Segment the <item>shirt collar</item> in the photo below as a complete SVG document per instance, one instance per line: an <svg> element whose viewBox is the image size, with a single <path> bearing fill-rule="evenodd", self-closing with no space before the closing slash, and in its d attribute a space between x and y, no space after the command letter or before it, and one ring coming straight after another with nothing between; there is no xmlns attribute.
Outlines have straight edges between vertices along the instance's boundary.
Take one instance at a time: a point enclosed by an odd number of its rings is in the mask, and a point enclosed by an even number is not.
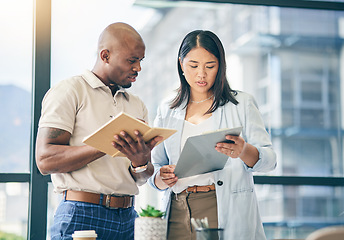
<svg viewBox="0 0 344 240"><path fill-rule="evenodd" d="M93 72L89 70L85 70L85 71L82 75L82 76L85 80L91 87L95 89L95 88L104 87L108 88ZM116 93L115 96L120 93L127 99L125 100L129 100L129 95L128 93L123 87L119 86L118 85L119 89Z"/></svg>
<svg viewBox="0 0 344 240"><path fill-rule="evenodd" d="M114 97L116 97L116 95L121 94L119 93L123 94L124 98L125 96L125 99L129 101L129 94L123 87L119 86L118 85L119 89L119 91L118 89Z"/></svg>

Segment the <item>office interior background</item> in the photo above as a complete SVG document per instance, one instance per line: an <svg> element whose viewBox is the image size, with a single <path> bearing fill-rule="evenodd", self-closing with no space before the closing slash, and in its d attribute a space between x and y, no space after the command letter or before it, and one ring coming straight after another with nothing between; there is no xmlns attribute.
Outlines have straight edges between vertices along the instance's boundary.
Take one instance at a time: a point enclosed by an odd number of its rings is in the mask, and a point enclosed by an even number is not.
<svg viewBox="0 0 344 240"><path fill-rule="evenodd" d="M184 36L194 29L204 29L214 31L223 42L226 52L228 80L232 88L248 92L255 96L277 154L278 168L267 174L254 176L257 196L267 238L304 238L314 230L330 225L344 225L343 124L344 104L343 100L344 80L344 1L263 0L231 1L121 0L0 0L0 69L0 151L0 234L20 239L49 239L49 229L54 212L61 197L54 193L49 176L42 176L34 163L35 141L42 98L47 90L59 81L92 68L97 54L96 47L98 36L108 24L119 21L129 23L141 33L146 45L146 54L139 77L130 90L143 99L149 111L150 123L154 120L157 106L166 96L173 94L179 83L176 66L178 48ZM148 204L160 207L160 194L147 185L143 185L135 203L138 210Z"/></svg>

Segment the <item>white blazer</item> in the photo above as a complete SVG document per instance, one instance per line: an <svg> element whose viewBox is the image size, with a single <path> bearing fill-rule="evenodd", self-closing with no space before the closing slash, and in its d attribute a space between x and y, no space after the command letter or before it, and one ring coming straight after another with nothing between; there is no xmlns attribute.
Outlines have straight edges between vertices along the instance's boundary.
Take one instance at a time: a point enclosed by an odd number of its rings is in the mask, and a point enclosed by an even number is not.
<svg viewBox="0 0 344 240"><path fill-rule="evenodd" d="M212 122L212 126L213 130L224 128L230 128L242 126L243 130L241 136L249 143L257 148L259 152L259 159L253 168L248 167L240 158L228 158L228 161L224 169L213 173L215 181L216 191L219 228L224 228L224 240L264 240L266 239L258 209L257 199L255 193L252 172L267 172L273 170L276 166L276 155L273 149L269 135L266 130L264 123L256 102L252 96L246 93L238 91L236 98L240 104L235 105L230 102L219 108L213 113ZM157 127L164 127L178 130L175 134L161 144L155 147L152 152L152 162L155 168L155 172L149 180L149 184L157 189L154 183L154 179L161 166L170 164L174 164L179 160L180 152L181 136L186 112L186 108L169 109L169 102L164 102L159 106L156 118L153 124ZM171 188L165 190L164 199L164 209L168 214L171 194Z"/></svg>

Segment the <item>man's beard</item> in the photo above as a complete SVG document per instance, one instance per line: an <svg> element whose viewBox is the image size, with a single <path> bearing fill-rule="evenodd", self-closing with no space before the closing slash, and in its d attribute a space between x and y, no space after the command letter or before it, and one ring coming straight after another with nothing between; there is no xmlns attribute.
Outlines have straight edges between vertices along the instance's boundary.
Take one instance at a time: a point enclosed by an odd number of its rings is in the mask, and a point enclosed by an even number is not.
<svg viewBox="0 0 344 240"><path fill-rule="evenodd" d="M130 88L132 85L132 83L128 83L130 84L123 85L120 87L126 88Z"/></svg>

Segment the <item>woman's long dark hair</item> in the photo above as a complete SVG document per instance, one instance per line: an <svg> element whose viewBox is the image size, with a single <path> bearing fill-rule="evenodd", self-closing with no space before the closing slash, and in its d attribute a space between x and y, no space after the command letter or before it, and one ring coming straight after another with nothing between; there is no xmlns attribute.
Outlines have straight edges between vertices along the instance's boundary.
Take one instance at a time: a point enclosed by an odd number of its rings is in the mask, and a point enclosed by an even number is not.
<svg viewBox="0 0 344 240"><path fill-rule="evenodd" d="M234 96L238 93L231 89L228 83L226 76L226 67L225 54L223 46L219 38L213 33L209 31L196 30L187 34L183 40L181 45L179 49L177 63L178 70L180 81L180 86L177 90L177 94L175 98L171 101L170 108L173 109L178 107L182 105L184 101L189 102L190 98L190 87L186 80L184 75L180 64L188 53L194 48L201 47L211 53L217 58L219 62L219 66L218 70L212 90L214 95L214 102L205 114L214 112L219 106L223 106L230 101L237 106L238 102ZM188 105L186 104L184 108Z"/></svg>

